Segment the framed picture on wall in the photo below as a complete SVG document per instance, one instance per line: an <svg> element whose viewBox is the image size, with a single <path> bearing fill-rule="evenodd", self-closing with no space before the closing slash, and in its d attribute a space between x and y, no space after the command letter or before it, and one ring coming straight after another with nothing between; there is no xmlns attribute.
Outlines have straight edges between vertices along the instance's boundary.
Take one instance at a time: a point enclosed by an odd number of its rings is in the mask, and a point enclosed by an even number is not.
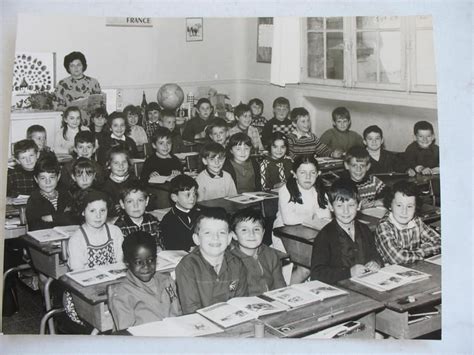
<svg viewBox="0 0 474 355"><path fill-rule="evenodd" d="M12 94L14 95L28 95L40 92L49 92L55 89L55 53L16 52L13 71Z"/></svg>
<svg viewBox="0 0 474 355"><path fill-rule="evenodd" d="M266 63L271 63L272 50L273 38L273 17L259 17L257 27L257 62Z"/></svg>
<svg viewBox="0 0 474 355"><path fill-rule="evenodd" d="M202 41L203 39L203 18L186 18L186 41L189 42L198 41Z"/></svg>

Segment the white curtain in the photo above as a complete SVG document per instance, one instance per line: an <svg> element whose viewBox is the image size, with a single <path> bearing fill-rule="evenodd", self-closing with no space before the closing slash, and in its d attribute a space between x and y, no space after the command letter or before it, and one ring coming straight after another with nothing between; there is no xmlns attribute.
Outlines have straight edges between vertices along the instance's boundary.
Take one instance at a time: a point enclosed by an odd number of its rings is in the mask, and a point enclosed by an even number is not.
<svg viewBox="0 0 474 355"><path fill-rule="evenodd" d="M300 23L301 19L297 17L275 17L273 21L273 44L272 51L271 74L271 83L280 86L297 83L300 81L301 51L301 38L300 34L301 28Z"/></svg>

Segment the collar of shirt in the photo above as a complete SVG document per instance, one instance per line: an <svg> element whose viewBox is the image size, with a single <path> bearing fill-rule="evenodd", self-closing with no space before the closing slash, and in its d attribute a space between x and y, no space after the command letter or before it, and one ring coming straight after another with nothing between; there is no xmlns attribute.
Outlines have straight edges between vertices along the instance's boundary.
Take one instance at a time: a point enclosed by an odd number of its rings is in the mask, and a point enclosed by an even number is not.
<svg viewBox="0 0 474 355"><path fill-rule="evenodd" d="M182 212L186 214L187 214L192 210L187 209L189 210L184 209L180 207L176 204L175 205L175 206L177 210Z"/></svg>
<svg viewBox="0 0 474 355"><path fill-rule="evenodd" d="M209 270L213 270L216 274L216 275L220 275L222 273L227 269L226 256L226 250L220 263L215 265L213 265L205 258L200 250L201 249L198 249L200 257L201 257L204 263L209 269ZM218 273L216 270L217 268L219 271Z"/></svg>
<svg viewBox="0 0 474 355"><path fill-rule="evenodd" d="M412 228L416 225L413 219L406 225L402 225L396 221L394 217L392 212L390 212L388 217L391 223L399 230L403 230Z"/></svg>
<svg viewBox="0 0 474 355"><path fill-rule="evenodd" d="M124 134L122 137L118 137L112 133L110 137L113 139L117 140L126 141L126 138Z"/></svg>
<svg viewBox="0 0 474 355"><path fill-rule="evenodd" d="M111 172L109 176L109 178L113 181L117 183L121 183L128 179L129 175L128 174L124 176L120 177L121 176L117 176Z"/></svg>
<svg viewBox="0 0 474 355"><path fill-rule="evenodd" d="M310 138L311 137L311 133L309 132L306 133L302 133L296 130L294 130L293 133L298 139L300 139L304 137Z"/></svg>
<svg viewBox="0 0 474 355"><path fill-rule="evenodd" d="M218 174L214 174L211 172L206 168L206 171L211 178L213 179L218 178L222 178L223 176L223 170L221 170Z"/></svg>

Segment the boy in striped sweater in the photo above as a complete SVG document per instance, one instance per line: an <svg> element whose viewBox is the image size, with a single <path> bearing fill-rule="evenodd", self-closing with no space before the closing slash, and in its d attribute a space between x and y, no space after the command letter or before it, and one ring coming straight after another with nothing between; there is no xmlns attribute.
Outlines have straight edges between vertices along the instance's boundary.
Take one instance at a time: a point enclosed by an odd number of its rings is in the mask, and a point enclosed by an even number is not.
<svg viewBox="0 0 474 355"><path fill-rule="evenodd" d="M341 157L341 152L337 150L333 150L323 143L320 140L315 134L311 132L311 123L309 113L304 107L297 107L292 110L290 116L295 128L288 136L289 152L290 157L294 159L297 155L313 155L316 157L324 156L325 157Z"/></svg>

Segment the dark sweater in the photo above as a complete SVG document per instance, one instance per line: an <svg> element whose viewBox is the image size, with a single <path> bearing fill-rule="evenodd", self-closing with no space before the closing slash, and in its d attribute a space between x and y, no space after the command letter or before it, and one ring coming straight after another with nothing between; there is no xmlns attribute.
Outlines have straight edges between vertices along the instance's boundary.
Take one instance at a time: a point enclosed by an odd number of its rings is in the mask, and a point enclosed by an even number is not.
<svg viewBox="0 0 474 355"><path fill-rule="evenodd" d="M370 162L371 166L368 172L369 175L376 174L396 172L405 172L406 170L405 164L403 160L397 155L397 153L392 152L381 149L380 154L379 160L377 161L370 156Z"/></svg>
<svg viewBox="0 0 474 355"><path fill-rule="evenodd" d="M261 186L260 169L259 165L255 159L251 158L249 158L252 164L253 170L254 168L255 182L255 190L253 191L261 191ZM237 181L237 175L235 170L230 160L231 158L227 158L223 166L223 171L225 171L229 173L233 179L236 186L237 187L238 186ZM244 191L247 192L253 192L251 191Z"/></svg>
<svg viewBox="0 0 474 355"><path fill-rule="evenodd" d="M163 241L164 246L166 250L184 250L189 251L191 247L195 246L192 238L195 222L200 213L200 209L196 206L187 213L186 213L173 206L171 210L164 216L160 224L160 237Z"/></svg>
<svg viewBox="0 0 474 355"><path fill-rule="evenodd" d="M286 135L292 132L294 128L292 121L288 118L281 121L274 117L266 123L263 128L262 133L262 142L265 147L269 145L271 141L272 135L275 132L281 132Z"/></svg>
<svg viewBox="0 0 474 355"><path fill-rule="evenodd" d="M99 146L97 153L97 161L104 166L107 160L108 151L113 147L119 146L128 153L130 158L136 158L138 153L137 148L135 141L131 138L127 136L125 137L125 141L119 140L113 138L109 135L104 134L98 142Z"/></svg>
<svg viewBox="0 0 474 355"><path fill-rule="evenodd" d="M140 179L148 183L150 176L153 172L157 172L160 176L170 176L173 170L177 170L183 173L183 166L181 162L175 155L171 154L170 158L162 159L155 154L147 158L145 162L144 162L141 174Z"/></svg>
<svg viewBox="0 0 474 355"><path fill-rule="evenodd" d="M439 146L434 143L432 143L430 147L426 149L420 148L416 142L412 142L406 149L404 154L404 158L408 168L414 169L415 167L420 165L424 167L432 168L439 167Z"/></svg>
<svg viewBox="0 0 474 355"><path fill-rule="evenodd" d="M319 280L331 284L335 284L339 281L351 277L350 268L358 263L364 265L370 261L376 261L382 266L381 258L376 249L375 245L374 236L367 226L355 220L355 243L350 237L338 224L335 218L321 230L316 237L313 244L311 267L311 280Z"/></svg>
<svg viewBox="0 0 474 355"><path fill-rule="evenodd" d="M26 206L26 215L28 226L28 230L32 231L42 229L48 229L57 226L78 224L77 217L74 217L70 211L71 201L71 196L68 191L59 187L57 188L58 194L57 209L55 210L51 202L41 194L39 189L32 192ZM51 215L53 220L52 222L44 222L41 217Z"/></svg>
<svg viewBox="0 0 474 355"><path fill-rule="evenodd" d="M200 116L196 116L187 122L182 135L183 140L190 142L194 142L195 138L196 135L201 133L204 131L208 121L209 121L209 123L212 118L213 117L209 117L207 120L203 120Z"/></svg>

